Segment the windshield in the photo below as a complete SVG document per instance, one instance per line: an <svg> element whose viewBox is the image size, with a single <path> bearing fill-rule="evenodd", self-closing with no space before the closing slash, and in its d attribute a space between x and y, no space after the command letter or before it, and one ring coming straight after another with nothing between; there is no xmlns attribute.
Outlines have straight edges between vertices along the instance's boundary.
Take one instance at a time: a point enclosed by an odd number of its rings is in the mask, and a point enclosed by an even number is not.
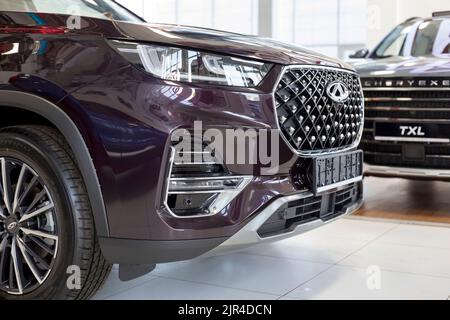
<svg viewBox="0 0 450 320"><path fill-rule="evenodd" d="M143 20L118 4L111 0L0 0L0 11L9 11L46 13L72 15L122 21L133 22L143 22Z"/></svg>
<svg viewBox="0 0 450 320"><path fill-rule="evenodd" d="M421 22L413 22L401 25L395 28L384 40L377 48L373 54L373 58L381 59L396 56L413 56L418 57L422 56L450 54L450 19L444 20L429 20Z"/></svg>
<svg viewBox="0 0 450 320"><path fill-rule="evenodd" d="M415 36L412 48L411 56L420 56L435 55L450 54L450 20L433 20L431 21L426 21L420 24L417 32Z"/></svg>
<svg viewBox="0 0 450 320"><path fill-rule="evenodd" d="M395 28L384 40L379 46L376 50L375 53L376 58L386 58L394 56L402 56L406 54L404 52L406 40L413 27L413 24L404 24Z"/></svg>

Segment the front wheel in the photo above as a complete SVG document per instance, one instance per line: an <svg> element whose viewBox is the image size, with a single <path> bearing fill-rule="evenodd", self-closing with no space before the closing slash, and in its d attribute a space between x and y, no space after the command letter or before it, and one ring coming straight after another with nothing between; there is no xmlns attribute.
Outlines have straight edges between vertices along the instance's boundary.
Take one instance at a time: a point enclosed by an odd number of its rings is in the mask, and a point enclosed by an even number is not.
<svg viewBox="0 0 450 320"><path fill-rule="evenodd" d="M64 139L55 129L39 126L5 128L0 133L0 297L10 299L88 299L102 286L112 266L102 256L96 237L91 207L84 183L71 151Z"/></svg>

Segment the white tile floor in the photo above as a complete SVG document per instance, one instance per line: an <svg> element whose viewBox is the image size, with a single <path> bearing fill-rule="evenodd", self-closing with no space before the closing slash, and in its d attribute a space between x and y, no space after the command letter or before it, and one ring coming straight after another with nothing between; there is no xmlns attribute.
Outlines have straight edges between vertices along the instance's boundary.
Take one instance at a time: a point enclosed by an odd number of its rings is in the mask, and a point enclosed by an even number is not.
<svg viewBox="0 0 450 320"><path fill-rule="evenodd" d="M96 295L95 299L438 299L443 300L450 299L450 228L411 225L350 219L344 219L304 235L278 243L259 246L237 253L158 266L152 274L127 283L119 282L116 267L104 288Z"/></svg>

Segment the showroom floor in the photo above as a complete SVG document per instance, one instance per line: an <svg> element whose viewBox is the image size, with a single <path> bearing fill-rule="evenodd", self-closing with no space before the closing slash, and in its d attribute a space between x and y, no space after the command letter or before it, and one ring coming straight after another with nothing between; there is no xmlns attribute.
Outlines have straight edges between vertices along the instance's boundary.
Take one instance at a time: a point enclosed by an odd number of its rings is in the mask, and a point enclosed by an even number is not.
<svg viewBox="0 0 450 320"><path fill-rule="evenodd" d="M239 253L159 266L151 275L123 284L118 279L116 266L104 288L97 294L96 299L441 299L450 299L450 228L402 224L391 222L368 221L354 218L347 218L301 236L274 244L268 244Z"/></svg>
<svg viewBox="0 0 450 320"><path fill-rule="evenodd" d="M366 178L365 183L365 203L363 207L357 214L359 216L375 218L394 219L404 221L413 221L428 222L444 224L450 224L450 182L426 181L420 181L401 179L392 179Z"/></svg>

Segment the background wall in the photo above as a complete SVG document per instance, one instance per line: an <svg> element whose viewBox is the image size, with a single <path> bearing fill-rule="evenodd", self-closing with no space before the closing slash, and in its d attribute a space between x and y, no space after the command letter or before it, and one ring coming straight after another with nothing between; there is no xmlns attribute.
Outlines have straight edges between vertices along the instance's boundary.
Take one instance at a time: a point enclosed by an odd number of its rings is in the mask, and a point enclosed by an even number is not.
<svg viewBox="0 0 450 320"><path fill-rule="evenodd" d="M272 36L277 39L288 42L300 44L321 52L331 56L344 56L349 52L351 52L364 46L366 41L366 32L367 0L273 0L273 22L272 27L273 31Z"/></svg>
<svg viewBox="0 0 450 320"><path fill-rule="evenodd" d="M430 17L433 11L450 10L450 0L117 0L149 21L193 25L276 38L282 41L303 45L332 56L345 57L354 50L365 47L372 48L394 27L408 18L416 16Z"/></svg>
<svg viewBox="0 0 450 320"><path fill-rule="evenodd" d="M258 34L258 0L119 0L119 2L126 6L150 22L172 23L197 26L220 29L249 34Z"/></svg>

